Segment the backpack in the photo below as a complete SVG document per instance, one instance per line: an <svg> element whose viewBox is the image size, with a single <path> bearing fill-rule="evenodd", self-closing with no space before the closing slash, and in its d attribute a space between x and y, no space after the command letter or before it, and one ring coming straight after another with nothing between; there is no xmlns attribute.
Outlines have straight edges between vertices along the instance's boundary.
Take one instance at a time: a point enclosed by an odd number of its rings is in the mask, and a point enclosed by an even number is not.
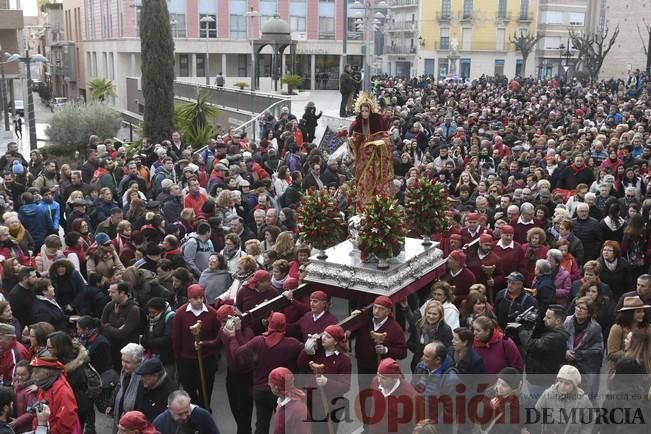
<svg viewBox="0 0 651 434"><path fill-rule="evenodd" d="M102 378L95 368L89 363L85 363L82 368L84 375L86 379L87 389L87 394L88 398L93 399L98 397L102 389Z"/></svg>
<svg viewBox="0 0 651 434"><path fill-rule="evenodd" d="M301 171L302 167L301 157L297 155L292 153L288 153L287 156L287 165L290 171L290 172L297 171Z"/></svg>

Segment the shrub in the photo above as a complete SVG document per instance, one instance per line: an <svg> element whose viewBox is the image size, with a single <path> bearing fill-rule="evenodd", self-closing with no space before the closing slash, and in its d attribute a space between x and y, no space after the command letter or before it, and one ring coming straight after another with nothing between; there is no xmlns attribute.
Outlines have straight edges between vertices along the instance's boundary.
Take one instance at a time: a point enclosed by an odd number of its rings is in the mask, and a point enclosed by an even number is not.
<svg viewBox="0 0 651 434"><path fill-rule="evenodd" d="M101 103L91 102L93 103L77 103L67 104L53 115L45 132L51 142L61 145L73 146L82 152L88 143L89 135L96 135L102 139L115 137L121 126L121 118L120 114L108 106Z"/></svg>

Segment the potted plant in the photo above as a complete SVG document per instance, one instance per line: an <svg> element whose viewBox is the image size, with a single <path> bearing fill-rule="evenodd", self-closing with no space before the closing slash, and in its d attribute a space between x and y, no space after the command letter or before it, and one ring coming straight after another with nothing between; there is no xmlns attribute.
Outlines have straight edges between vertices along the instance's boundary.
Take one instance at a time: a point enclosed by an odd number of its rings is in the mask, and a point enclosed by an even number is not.
<svg viewBox="0 0 651 434"><path fill-rule="evenodd" d="M243 81L240 81L234 84L236 85L234 86L239 87L240 90L243 90L249 86L249 84Z"/></svg>
<svg viewBox="0 0 651 434"><path fill-rule="evenodd" d="M318 190L311 193L309 192L304 195L300 206L297 211L297 221L299 232L299 236L302 241L309 244L320 251L317 259L326 259L325 250L333 246L342 241L346 238L346 225L343 219L342 214L337 205L335 198L325 190Z"/></svg>
<svg viewBox="0 0 651 434"><path fill-rule="evenodd" d="M287 84L288 88L288 89L287 93L290 95L294 95L294 91L293 90L299 86L303 80L301 76L293 74L285 74L287 75L283 75L281 79L282 83L283 83Z"/></svg>
<svg viewBox="0 0 651 434"><path fill-rule="evenodd" d="M424 246L431 245L431 235L436 232L441 232L445 230L447 225L446 212L449 207L446 189L444 185L435 182L427 177L421 176L408 188L405 206L408 227L413 231L414 235L422 237Z"/></svg>
<svg viewBox="0 0 651 434"><path fill-rule="evenodd" d="M405 217L404 213L397 201L385 195L376 195L367 205L362 214L358 238L359 246L363 260L373 255L378 258L378 269L389 269L388 259L399 255L404 247L406 232L404 223Z"/></svg>

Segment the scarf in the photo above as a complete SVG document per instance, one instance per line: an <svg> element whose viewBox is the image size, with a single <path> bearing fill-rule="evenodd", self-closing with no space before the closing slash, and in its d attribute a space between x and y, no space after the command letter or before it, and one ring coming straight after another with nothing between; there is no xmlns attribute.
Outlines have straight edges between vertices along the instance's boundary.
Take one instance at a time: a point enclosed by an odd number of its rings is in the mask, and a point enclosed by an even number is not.
<svg viewBox="0 0 651 434"><path fill-rule="evenodd" d="M87 348L92 344L93 344L97 337L97 329L95 328L91 328L93 329L89 329L86 333L82 333L79 337L81 342L83 346Z"/></svg>
<svg viewBox="0 0 651 434"><path fill-rule="evenodd" d="M271 285L279 292L283 290L284 283L289 276L290 275L287 275L282 279L279 280L274 278L272 274L271 281Z"/></svg>
<svg viewBox="0 0 651 434"><path fill-rule="evenodd" d="M57 302L57 301L53 299L49 299L41 295L37 295L36 297L38 300L42 300L47 302L55 306L60 310L63 311L63 310Z"/></svg>
<svg viewBox="0 0 651 434"><path fill-rule="evenodd" d="M115 427L117 426L120 416L124 413L135 409L136 399L140 382L140 375L132 373L125 391L124 386L124 380L127 374L122 370L119 381L119 387L115 398L113 410ZM120 402L122 405L120 408Z"/></svg>
<svg viewBox="0 0 651 434"><path fill-rule="evenodd" d="M611 262L604 259L604 264L609 271L615 271L617 267L618 261L618 259L615 259L615 260Z"/></svg>
<svg viewBox="0 0 651 434"><path fill-rule="evenodd" d="M238 272L234 274L234 279L239 280L237 281L243 282L247 281L253 274L255 270L253 271L240 273Z"/></svg>
<svg viewBox="0 0 651 434"><path fill-rule="evenodd" d="M22 241L26 234L26 230L24 226L21 223L16 231L11 229L10 228L9 232L12 237L15 238L18 243L22 242Z"/></svg>
<svg viewBox="0 0 651 434"><path fill-rule="evenodd" d="M38 380L34 380L34 384L40 389L45 390L49 390L58 378L61 372L57 369L54 373L42 379Z"/></svg>
<svg viewBox="0 0 651 434"><path fill-rule="evenodd" d="M618 231L624 224L625 222L623 218L622 217L618 217L617 221L614 221L610 216L606 216L603 221L608 227L612 232Z"/></svg>
<svg viewBox="0 0 651 434"><path fill-rule="evenodd" d="M424 320L421 328L421 332L420 343L425 344L432 342L436 340L436 335L440 322L432 325L428 323Z"/></svg>
<svg viewBox="0 0 651 434"><path fill-rule="evenodd" d="M534 245L528 244L525 253L525 258L529 261L534 261L538 259L539 257L540 245L532 246Z"/></svg>

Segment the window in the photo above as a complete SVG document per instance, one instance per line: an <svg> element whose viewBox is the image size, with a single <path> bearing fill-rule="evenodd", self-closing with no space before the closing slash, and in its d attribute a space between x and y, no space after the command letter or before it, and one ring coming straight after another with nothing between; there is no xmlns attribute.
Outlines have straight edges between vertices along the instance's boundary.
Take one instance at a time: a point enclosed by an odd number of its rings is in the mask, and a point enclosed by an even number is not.
<svg viewBox="0 0 651 434"><path fill-rule="evenodd" d="M583 13L570 13L569 16L569 25L572 26L583 26L584 24L584 20L585 14Z"/></svg>
<svg viewBox="0 0 651 434"><path fill-rule="evenodd" d="M206 14L199 14L199 38L217 38L217 19L216 15Z"/></svg>
<svg viewBox="0 0 651 434"><path fill-rule="evenodd" d="M170 13L170 22L172 30L172 34L174 38L186 38L186 27L185 14Z"/></svg>
<svg viewBox="0 0 651 434"><path fill-rule="evenodd" d="M248 67L249 55L245 54L238 54L238 77L244 77L248 76Z"/></svg>
<svg viewBox="0 0 651 434"><path fill-rule="evenodd" d="M439 58L439 63L438 61L439 67L439 79L443 79L443 78L447 77L448 73L448 61L450 61L446 58Z"/></svg>
<svg viewBox="0 0 651 434"><path fill-rule="evenodd" d="M505 47L505 36L506 30L503 28L499 28L497 29L496 40L496 47L497 51L504 51Z"/></svg>
<svg viewBox="0 0 651 434"><path fill-rule="evenodd" d="M442 0L441 7L441 17L448 18L450 17L451 13L451 0Z"/></svg>
<svg viewBox="0 0 651 434"><path fill-rule="evenodd" d="M495 62L494 72L494 76L503 76L504 74L504 60L502 59L496 59Z"/></svg>
<svg viewBox="0 0 651 434"><path fill-rule="evenodd" d="M521 19L528 19L529 13L529 0L521 0L520 3L520 15Z"/></svg>
<svg viewBox="0 0 651 434"><path fill-rule="evenodd" d="M424 73L427 75L432 75L432 77L435 73L435 59L425 59L424 62Z"/></svg>
<svg viewBox="0 0 651 434"><path fill-rule="evenodd" d="M319 39L335 39L335 17L327 17L319 16Z"/></svg>
<svg viewBox="0 0 651 434"><path fill-rule="evenodd" d="M524 76L523 65L523 60L521 59L516 59L516 76L520 76L520 77Z"/></svg>
<svg viewBox="0 0 651 434"><path fill-rule="evenodd" d="M464 78L469 78L470 76L471 63L471 59L466 58L466 59L462 58L461 60L460 58L460 76Z"/></svg>
<svg viewBox="0 0 651 434"><path fill-rule="evenodd" d="M137 5L135 6L136 12L136 35L139 36L140 36L141 19L142 10L142 6L141 5Z"/></svg>
<svg viewBox="0 0 651 434"><path fill-rule="evenodd" d="M230 39L247 39L247 24L245 15L230 15Z"/></svg>
<svg viewBox="0 0 651 434"><path fill-rule="evenodd" d="M440 49L444 50L448 50L450 45L449 30L448 28L441 28L440 31Z"/></svg>
<svg viewBox="0 0 651 434"><path fill-rule="evenodd" d="M504 18L506 17L507 5L507 0L499 0L498 3L498 12L497 16L500 18Z"/></svg>
<svg viewBox="0 0 651 434"><path fill-rule="evenodd" d="M562 12L552 11L547 11L542 13L542 20L544 24L561 24L562 22Z"/></svg>
<svg viewBox="0 0 651 434"><path fill-rule="evenodd" d="M472 36L472 28L468 27L469 28L463 28L462 31L462 45L461 43L462 50L470 50L471 48Z"/></svg>
<svg viewBox="0 0 651 434"><path fill-rule="evenodd" d="M473 8L473 0L464 0L463 9L463 18L469 18L472 16Z"/></svg>
<svg viewBox="0 0 651 434"><path fill-rule="evenodd" d="M290 28L292 32L306 32L306 17L304 16L290 16L289 19Z"/></svg>
<svg viewBox="0 0 651 434"><path fill-rule="evenodd" d="M189 76L189 55L187 54L180 54L179 57L179 76L181 76L185 77Z"/></svg>
<svg viewBox="0 0 651 434"><path fill-rule="evenodd" d="M559 36L557 37L544 37L543 40L543 46L545 50L555 50L559 49L561 42L561 37Z"/></svg>
<svg viewBox="0 0 651 434"><path fill-rule="evenodd" d="M205 54L197 54L196 57L196 76L199 77L203 77L206 75L205 66Z"/></svg>

